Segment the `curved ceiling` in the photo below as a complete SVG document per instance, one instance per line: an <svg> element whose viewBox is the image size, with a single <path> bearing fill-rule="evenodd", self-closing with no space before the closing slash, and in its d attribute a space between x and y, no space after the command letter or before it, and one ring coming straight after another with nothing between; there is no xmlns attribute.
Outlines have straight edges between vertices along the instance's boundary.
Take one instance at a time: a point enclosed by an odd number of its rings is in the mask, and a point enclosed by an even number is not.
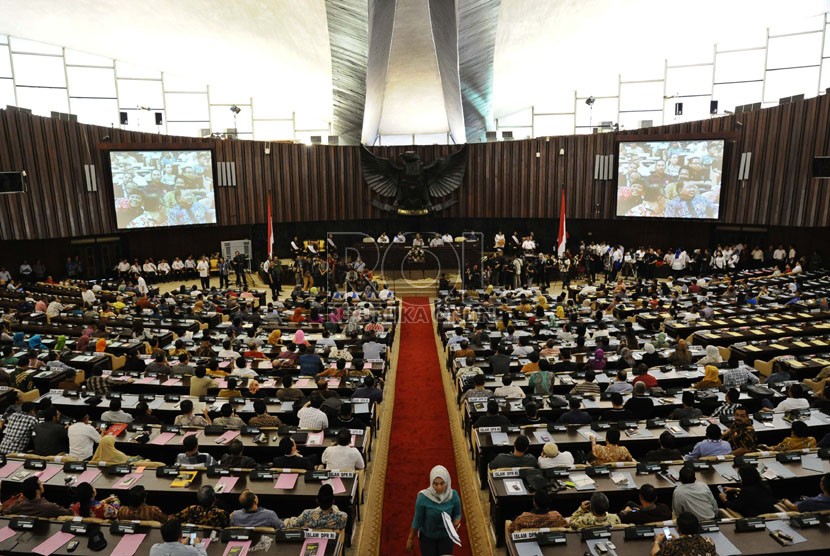
<svg viewBox="0 0 830 556"><path fill-rule="evenodd" d="M746 47L765 40L768 26L830 11L830 0L728 0L695 0L456 0L457 71L446 71L447 53L439 42L443 31L429 15L435 0L351 0L341 6L334 0L145 0L136 3L113 0L0 0L0 33L66 47L196 79L209 84L246 91L247 96L272 95L296 110L309 106L325 120L350 119L347 126L357 134L358 122L372 119L370 133L403 134L447 132L458 117L453 90L461 90L468 137L476 141L483 128L492 129L493 119L564 97L617 94L619 76L626 80L662 78L666 59L673 63L711 62L715 43ZM351 18L349 30L336 36L331 31L354 10L370 13L375 6L391 4L396 22L384 41L386 65L374 75L363 57L372 58L372 17ZM351 99L343 84L361 88ZM448 89L446 79L461 80ZM365 117L360 106L365 94Z"/></svg>

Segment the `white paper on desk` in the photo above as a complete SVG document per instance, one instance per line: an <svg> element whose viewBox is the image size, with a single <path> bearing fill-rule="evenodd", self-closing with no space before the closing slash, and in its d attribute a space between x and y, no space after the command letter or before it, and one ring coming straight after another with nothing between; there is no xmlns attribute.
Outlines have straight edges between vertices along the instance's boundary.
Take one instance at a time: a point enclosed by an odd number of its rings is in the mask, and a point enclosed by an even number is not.
<svg viewBox="0 0 830 556"><path fill-rule="evenodd" d="M717 463L713 465L715 471L721 475L724 479L732 481L738 481L738 475L737 470L733 467L731 463Z"/></svg>
<svg viewBox="0 0 830 556"><path fill-rule="evenodd" d="M590 441L592 438L600 440L599 439L599 435L598 435L593 431L588 428L584 428L586 429L582 429L578 430L578 433L586 439Z"/></svg>
<svg viewBox="0 0 830 556"><path fill-rule="evenodd" d="M548 431L544 430L537 430L533 432L534 437L538 442L543 444L552 441L551 435Z"/></svg>
<svg viewBox="0 0 830 556"><path fill-rule="evenodd" d="M449 537L455 545L461 546L461 540L454 526L451 518L448 513L442 511L442 520L446 531Z"/></svg>
<svg viewBox="0 0 830 556"><path fill-rule="evenodd" d="M610 478L618 488L623 489L633 489L638 488L634 478L631 473L625 472L613 472L610 474Z"/></svg>
<svg viewBox="0 0 830 556"><path fill-rule="evenodd" d="M785 466L779 462L775 461L766 461L765 463L768 471L772 471L776 475L781 478L786 479L795 477L795 474L791 471Z"/></svg>
<svg viewBox="0 0 830 556"><path fill-rule="evenodd" d="M505 490L508 495L526 495L527 491L522 480L520 479L503 479Z"/></svg>
<svg viewBox="0 0 830 556"><path fill-rule="evenodd" d="M812 455L804 455L801 460L802 468L812 471L823 473L825 472L825 467L823 462L818 456Z"/></svg>
<svg viewBox="0 0 830 556"><path fill-rule="evenodd" d="M537 541L533 540L529 541L516 542L514 545L516 549L517 556L544 556L541 548Z"/></svg>
<svg viewBox="0 0 830 556"><path fill-rule="evenodd" d="M701 533L701 536L710 538L715 543L716 553L720 556L730 556L737 555L742 553L723 533L718 531L719 532Z"/></svg>
<svg viewBox="0 0 830 556"><path fill-rule="evenodd" d="M773 520L765 523L766 529L772 532L780 531L792 537L792 544L796 544L804 542L808 540L800 534L782 520ZM719 550L718 552L719 556L721 553Z"/></svg>
<svg viewBox="0 0 830 556"><path fill-rule="evenodd" d="M490 432L491 438L491 443L494 445L509 445L509 439L507 433L503 432Z"/></svg>
<svg viewBox="0 0 830 556"><path fill-rule="evenodd" d="M596 485L595 481L586 474L584 473L574 473L569 475L571 482L574 483L576 490L593 490Z"/></svg>

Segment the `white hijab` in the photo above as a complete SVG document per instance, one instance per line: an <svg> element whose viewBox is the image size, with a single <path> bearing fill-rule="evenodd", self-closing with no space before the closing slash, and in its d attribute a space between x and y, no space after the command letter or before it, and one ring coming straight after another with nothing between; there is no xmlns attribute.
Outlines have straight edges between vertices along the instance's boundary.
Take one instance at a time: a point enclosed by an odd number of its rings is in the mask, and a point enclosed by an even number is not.
<svg viewBox="0 0 830 556"><path fill-rule="evenodd" d="M430 484L428 488L420 491L424 496L436 503L440 504L451 500L453 493L451 486L451 479L448 471L444 466L438 465L433 467L430 473ZM445 491L439 495L433 487L434 480L439 477L444 480L446 487Z"/></svg>

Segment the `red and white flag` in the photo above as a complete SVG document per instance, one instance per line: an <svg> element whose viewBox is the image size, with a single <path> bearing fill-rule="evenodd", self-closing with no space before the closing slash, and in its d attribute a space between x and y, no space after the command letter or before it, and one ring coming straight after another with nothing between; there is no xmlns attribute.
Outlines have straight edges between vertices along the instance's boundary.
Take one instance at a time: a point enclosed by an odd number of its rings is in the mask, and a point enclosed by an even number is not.
<svg viewBox="0 0 830 556"><path fill-rule="evenodd" d="M561 257L564 255L566 248L567 235L566 226L566 215L565 192L564 187L562 190L560 212L559 227L557 245L558 256Z"/></svg>
<svg viewBox="0 0 830 556"><path fill-rule="evenodd" d="M271 202L271 196L269 191L267 198L267 233L268 237L267 241L268 245L268 258L271 259L273 255L274 238L273 227L273 222Z"/></svg>

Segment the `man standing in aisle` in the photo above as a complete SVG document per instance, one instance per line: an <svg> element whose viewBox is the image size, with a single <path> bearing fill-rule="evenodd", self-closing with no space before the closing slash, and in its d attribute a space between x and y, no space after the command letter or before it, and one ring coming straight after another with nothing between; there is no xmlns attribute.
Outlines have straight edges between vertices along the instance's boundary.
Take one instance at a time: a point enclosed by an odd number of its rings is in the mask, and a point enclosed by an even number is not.
<svg viewBox="0 0 830 556"><path fill-rule="evenodd" d="M232 264L236 278L235 282L237 286L247 287L247 278L245 272L246 257L237 250L232 260Z"/></svg>
<svg viewBox="0 0 830 556"><path fill-rule="evenodd" d="M218 263L219 285L219 289L225 289L229 288L229 280L230 264L222 257L220 257Z"/></svg>
<svg viewBox="0 0 830 556"><path fill-rule="evenodd" d="M207 292L210 289L209 282L210 264L206 256L203 256L198 262L196 266L200 278L201 286L203 292Z"/></svg>

